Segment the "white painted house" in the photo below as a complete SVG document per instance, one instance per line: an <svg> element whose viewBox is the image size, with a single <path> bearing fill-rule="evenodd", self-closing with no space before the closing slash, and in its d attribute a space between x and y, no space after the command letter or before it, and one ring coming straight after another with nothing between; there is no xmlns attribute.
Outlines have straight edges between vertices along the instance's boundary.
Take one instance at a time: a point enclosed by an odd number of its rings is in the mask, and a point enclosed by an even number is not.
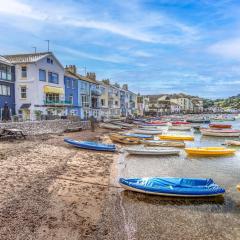
<svg viewBox="0 0 240 240"><path fill-rule="evenodd" d="M9 55L5 56L15 67L15 73L16 85L15 89L16 107L16 113L21 116L25 120L35 120L40 113L44 115L66 115L66 106L70 105L65 101L64 90L64 68L52 52L42 52L42 53L26 54Z"/></svg>

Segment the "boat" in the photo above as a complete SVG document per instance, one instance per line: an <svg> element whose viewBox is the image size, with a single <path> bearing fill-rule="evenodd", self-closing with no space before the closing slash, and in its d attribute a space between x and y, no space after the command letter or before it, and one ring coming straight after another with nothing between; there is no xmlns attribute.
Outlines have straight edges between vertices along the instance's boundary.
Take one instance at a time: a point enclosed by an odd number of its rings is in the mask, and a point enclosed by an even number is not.
<svg viewBox="0 0 240 240"><path fill-rule="evenodd" d="M176 125L172 126L168 126L170 127L167 129L172 130L183 131L187 131L191 130L191 126L185 125Z"/></svg>
<svg viewBox="0 0 240 240"><path fill-rule="evenodd" d="M65 142L76 147L84 149L87 149L101 151L109 151L114 152L116 149L115 145L111 144L105 144L97 142L89 141L78 141L73 139L65 138L64 141Z"/></svg>
<svg viewBox="0 0 240 240"><path fill-rule="evenodd" d="M179 155L180 151L178 150L166 148L146 148L136 149L126 148L128 149L124 149L128 154L135 155Z"/></svg>
<svg viewBox="0 0 240 240"><path fill-rule="evenodd" d="M164 126L168 125L168 122L160 121L149 121L151 122L146 122L146 124L158 126Z"/></svg>
<svg viewBox="0 0 240 240"><path fill-rule="evenodd" d="M186 122L193 123L201 123L206 124L210 123L210 120L200 119L190 119L185 121L188 121Z"/></svg>
<svg viewBox="0 0 240 240"><path fill-rule="evenodd" d="M205 128L201 128L200 131L202 134L203 135L207 136L224 137L239 137L240 135L240 130L228 129L217 129Z"/></svg>
<svg viewBox="0 0 240 240"><path fill-rule="evenodd" d="M169 141L153 140L142 140L144 141L140 141L146 146L152 146L167 147L185 147L185 143L182 141Z"/></svg>
<svg viewBox="0 0 240 240"><path fill-rule="evenodd" d="M126 136L130 138L146 139L153 139L153 136L151 135L142 134L132 133L122 133L123 136Z"/></svg>
<svg viewBox="0 0 240 240"><path fill-rule="evenodd" d="M134 133L138 134L142 134L157 135L162 133L162 131L161 130L157 130L156 128L156 130L148 129L132 129L131 131Z"/></svg>
<svg viewBox="0 0 240 240"><path fill-rule="evenodd" d="M226 140L224 144L230 146L240 146L240 141L232 140Z"/></svg>
<svg viewBox="0 0 240 240"><path fill-rule="evenodd" d="M240 190L240 185L239 183L236 187L239 192Z"/></svg>
<svg viewBox="0 0 240 240"><path fill-rule="evenodd" d="M172 122L173 127L174 126L177 125L187 125L192 124L190 122L180 121L176 121Z"/></svg>
<svg viewBox="0 0 240 240"><path fill-rule="evenodd" d="M129 138L125 136L118 134L110 134L109 136L112 141L115 142L121 143L123 144L127 144L131 145L140 144L140 140L136 138Z"/></svg>
<svg viewBox="0 0 240 240"><path fill-rule="evenodd" d="M101 123L99 126L102 128L114 130L121 130L122 128L122 126L112 124L108 123Z"/></svg>
<svg viewBox="0 0 240 240"><path fill-rule="evenodd" d="M216 156L227 155L235 153L236 150L232 149L230 149L222 147L198 147L200 148L195 147L193 148L185 148L186 153L190 155L207 155Z"/></svg>
<svg viewBox="0 0 240 240"><path fill-rule="evenodd" d="M225 190L216 184L212 179L206 178L169 178L151 177L149 178L120 178L119 183L124 189L137 192L149 194L154 195L170 196L177 197L207 197L223 195L225 192Z"/></svg>
<svg viewBox="0 0 240 240"><path fill-rule="evenodd" d="M228 129L232 127L232 125L228 124L209 124L210 129L211 128L218 129Z"/></svg>
<svg viewBox="0 0 240 240"><path fill-rule="evenodd" d="M194 139L194 137L193 136L185 135L161 135L158 137L162 140L169 140L180 141L178 140L182 141L186 140L187 141L193 141Z"/></svg>

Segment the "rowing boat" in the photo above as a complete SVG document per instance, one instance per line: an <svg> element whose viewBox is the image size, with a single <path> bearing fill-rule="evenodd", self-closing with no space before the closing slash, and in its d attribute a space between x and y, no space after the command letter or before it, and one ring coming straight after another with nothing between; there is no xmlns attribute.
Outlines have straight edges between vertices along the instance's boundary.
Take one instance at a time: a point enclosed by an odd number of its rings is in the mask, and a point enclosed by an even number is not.
<svg viewBox="0 0 240 240"><path fill-rule="evenodd" d="M192 124L190 122L180 121L176 121L172 122L173 127L174 126L177 125L187 125Z"/></svg>
<svg viewBox="0 0 240 240"><path fill-rule="evenodd" d="M162 131L161 130L157 130L147 129L132 129L132 132L138 134L142 134L157 135L162 133Z"/></svg>
<svg viewBox="0 0 240 240"><path fill-rule="evenodd" d="M236 187L239 192L240 190L240 185L239 183Z"/></svg>
<svg viewBox="0 0 240 240"><path fill-rule="evenodd" d="M156 177L152 178L120 178L119 183L124 189L137 192L154 195L170 196L177 197L208 197L222 195L225 193L225 190L216 184L212 179L202 178L163 178Z"/></svg>
<svg viewBox="0 0 240 240"><path fill-rule="evenodd" d="M210 123L210 120L200 119L190 119L188 120L187 121L187 122L192 123L201 123L206 124Z"/></svg>
<svg viewBox="0 0 240 240"><path fill-rule="evenodd" d="M205 128L201 128L200 131L202 134L203 135L208 136L225 137L239 137L240 135L240 130L223 129L217 129Z"/></svg>
<svg viewBox="0 0 240 240"><path fill-rule="evenodd" d="M116 150L115 145L111 144L105 144L97 142L89 141L79 141L71 139L65 138L64 141L65 142L69 144L79 148L92 150L105 151L109 151L114 152Z"/></svg>
<svg viewBox="0 0 240 240"><path fill-rule="evenodd" d="M189 141L193 141L194 139L194 137L193 136L185 135L161 135L158 137L162 140L168 140L181 141L185 141L183 140Z"/></svg>
<svg viewBox="0 0 240 240"><path fill-rule="evenodd" d="M145 139L153 139L153 135L142 134L132 133L122 133L123 136L126 136L130 138Z"/></svg>
<svg viewBox="0 0 240 240"><path fill-rule="evenodd" d="M109 136L112 141L115 142L121 143L123 144L127 144L131 145L140 144L140 140L136 138L131 138L118 134L110 134Z"/></svg>
<svg viewBox="0 0 240 240"><path fill-rule="evenodd" d="M167 129L172 130L183 131L187 131L191 130L191 126L181 125L172 125L174 126L169 126L169 128Z"/></svg>
<svg viewBox="0 0 240 240"><path fill-rule="evenodd" d="M230 146L240 146L240 141L232 140L226 140L224 144Z"/></svg>
<svg viewBox="0 0 240 240"><path fill-rule="evenodd" d="M167 147L185 147L185 143L182 141L163 141L159 140L161 141L157 140L143 140L145 141L140 141L146 146L152 146Z"/></svg>
<svg viewBox="0 0 240 240"><path fill-rule="evenodd" d="M190 155L207 155L216 156L227 155L235 153L236 150L232 149L230 149L222 147L202 147L198 148L185 148L186 153Z"/></svg>
<svg viewBox="0 0 240 240"><path fill-rule="evenodd" d="M228 124L209 124L210 129L211 128L218 129L227 129L232 127L232 125Z"/></svg>
<svg viewBox="0 0 240 240"><path fill-rule="evenodd" d="M166 148L147 148L135 149L127 148L129 149L124 149L128 154L135 155L166 155L179 155L180 151L178 150Z"/></svg>
<svg viewBox="0 0 240 240"><path fill-rule="evenodd" d="M101 123L99 126L102 128L114 130L121 130L122 128L122 126L112 124L108 123Z"/></svg>

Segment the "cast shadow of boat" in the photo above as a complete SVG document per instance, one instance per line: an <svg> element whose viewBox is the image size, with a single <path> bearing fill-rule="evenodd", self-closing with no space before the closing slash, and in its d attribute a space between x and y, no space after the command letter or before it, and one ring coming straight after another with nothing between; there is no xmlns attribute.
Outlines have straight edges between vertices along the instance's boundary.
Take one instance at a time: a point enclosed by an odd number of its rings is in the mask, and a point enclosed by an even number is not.
<svg viewBox="0 0 240 240"><path fill-rule="evenodd" d="M227 213L240 214L240 201L238 202L233 201L230 196L226 196L202 197L196 197L192 198L180 197L158 196L124 190L120 193L122 198L124 202L147 204L157 206L164 206L169 207L169 206L178 208L179 207L184 207L188 206L194 211L216 212L217 213Z"/></svg>

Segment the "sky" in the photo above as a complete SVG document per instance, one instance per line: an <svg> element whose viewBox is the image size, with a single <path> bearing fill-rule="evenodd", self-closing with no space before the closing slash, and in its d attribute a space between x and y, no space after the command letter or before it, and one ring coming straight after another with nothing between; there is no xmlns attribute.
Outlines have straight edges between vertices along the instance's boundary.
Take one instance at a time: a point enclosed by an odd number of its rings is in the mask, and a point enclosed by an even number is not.
<svg viewBox="0 0 240 240"><path fill-rule="evenodd" d="M112 83L128 84L132 91L146 95L168 93L184 93L214 99L240 94L240 0L60 0L0 0L0 55L8 54L29 53L34 52L34 46L40 52L47 51L47 39L50 39L50 49L61 62L65 65L75 64L80 74L84 74L84 67L90 72L95 72L98 80L109 78Z"/></svg>

